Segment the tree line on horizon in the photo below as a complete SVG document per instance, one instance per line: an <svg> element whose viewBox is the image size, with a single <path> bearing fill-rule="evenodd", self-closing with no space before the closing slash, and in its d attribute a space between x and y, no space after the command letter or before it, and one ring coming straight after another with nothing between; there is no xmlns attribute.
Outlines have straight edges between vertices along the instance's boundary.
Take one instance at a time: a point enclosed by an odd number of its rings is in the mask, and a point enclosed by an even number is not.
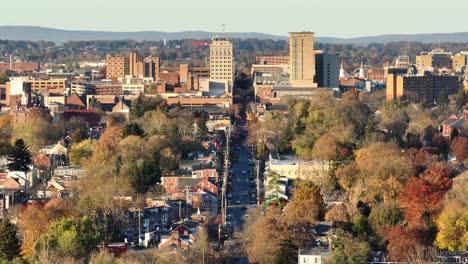
<svg viewBox="0 0 468 264"><path fill-rule="evenodd" d="M196 40L186 40L168 40L165 46L163 41L140 41L129 40L111 41L70 41L59 45L50 41L22 41L0 40L0 60L9 61L10 53L18 60L35 62L65 64L70 70L77 67L76 62L85 61L103 61L107 52L117 55L124 55L133 50L137 50L143 56L160 56L163 67L175 67L182 63L186 63L194 67L206 67L205 59L209 57L209 46L192 45ZM429 51L438 48L455 53L468 50L468 43L464 42L453 43L449 42L439 43L402 42L372 43L367 45L349 44L343 44L315 43L315 49L338 54L344 61L346 70L351 70L359 67L361 61L374 67L381 67L388 62L392 64L399 55L408 55L412 60L423 51ZM235 58L238 70L249 74L250 65L254 63L256 56L267 55L285 56L289 55L289 46L287 40L233 39Z"/></svg>

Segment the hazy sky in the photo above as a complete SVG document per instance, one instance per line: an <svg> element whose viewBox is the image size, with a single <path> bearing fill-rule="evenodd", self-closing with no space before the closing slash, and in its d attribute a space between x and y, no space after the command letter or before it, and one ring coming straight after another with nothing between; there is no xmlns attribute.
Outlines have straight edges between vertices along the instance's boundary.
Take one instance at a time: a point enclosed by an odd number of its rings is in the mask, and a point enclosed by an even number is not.
<svg viewBox="0 0 468 264"><path fill-rule="evenodd" d="M2 1L1 8L0 25L16 25L39 26L61 29L118 31L186 31L190 30L221 31L222 24L226 24L226 30L233 32L260 32L283 35L291 31L315 31L317 36L350 37L390 34L468 32L468 0L449 0L443 1L429 0L306 0L106 0L16 0L14 1Z"/></svg>

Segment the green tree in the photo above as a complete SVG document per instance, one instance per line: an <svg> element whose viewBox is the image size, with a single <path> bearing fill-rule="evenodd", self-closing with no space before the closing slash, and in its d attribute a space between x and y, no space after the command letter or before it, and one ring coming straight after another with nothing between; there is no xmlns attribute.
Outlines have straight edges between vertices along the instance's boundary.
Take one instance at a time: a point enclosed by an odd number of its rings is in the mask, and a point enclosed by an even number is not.
<svg viewBox="0 0 468 264"><path fill-rule="evenodd" d="M130 114L131 118L139 118L143 116L144 112L143 106L141 103L139 99L135 100L133 100L131 104L130 110Z"/></svg>
<svg viewBox="0 0 468 264"><path fill-rule="evenodd" d="M270 170L268 173L268 181L267 190L271 191L272 193L272 194L277 201L279 201L280 186L279 182L280 176L277 172L273 171Z"/></svg>
<svg viewBox="0 0 468 264"><path fill-rule="evenodd" d="M333 263L340 264L358 264L367 263L370 257L371 250L368 243L360 240L354 237L350 234L338 228L332 241L332 257Z"/></svg>
<svg viewBox="0 0 468 264"><path fill-rule="evenodd" d="M206 125L207 120L208 118L207 113L203 111L200 115L200 117L196 119L197 131L197 137L203 137L207 135L208 129Z"/></svg>
<svg viewBox="0 0 468 264"><path fill-rule="evenodd" d="M4 84L9 81L9 77L12 75L8 72L0 72L0 84Z"/></svg>
<svg viewBox="0 0 468 264"><path fill-rule="evenodd" d="M17 229L15 225L10 223L9 219L4 219L2 224L0 226L0 261L6 261L4 260L10 261L19 256L21 249L20 242L17 235Z"/></svg>
<svg viewBox="0 0 468 264"><path fill-rule="evenodd" d="M114 163L113 172L113 176L115 177L119 175L120 173L120 172L122 165L122 157L121 155L117 155L117 156Z"/></svg>
<svg viewBox="0 0 468 264"><path fill-rule="evenodd" d="M15 141L15 142L8 157L8 162L9 162L7 166L10 171L22 171L24 172L29 171L29 166L32 162L31 157L31 155L27 147L22 139L19 139Z"/></svg>
<svg viewBox="0 0 468 264"><path fill-rule="evenodd" d="M42 237L37 245L38 249L48 249L58 256L63 257L70 256L76 259L88 258L89 254L96 250L100 236L98 231L94 228L91 220L86 217L79 219L73 219L65 218L51 225L49 232Z"/></svg>
<svg viewBox="0 0 468 264"><path fill-rule="evenodd" d="M285 240L280 243L279 248L279 249L276 254L275 263L278 264L293 264L297 263L298 249L298 247L293 243L289 240Z"/></svg>
<svg viewBox="0 0 468 264"><path fill-rule="evenodd" d="M75 144L79 143L84 140L88 137L88 136L86 128L79 126L81 127L76 128L71 135L71 137L74 145Z"/></svg>
<svg viewBox="0 0 468 264"><path fill-rule="evenodd" d="M69 153L70 164L75 165L81 165L84 161L92 156L95 143L95 141L91 139L87 139L72 145L71 149Z"/></svg>
<svg viewBox="0 0 468 264"><path fill-rule="evenodd" d="M129 170L129 179L133 187L138 193L143 194L147 192L151 187L160 182L161 177L160 162L160 156L158 152L154 151L148 157L144 157L139 159L134 163L131 166Z"/></svg>
<svg viewBox="0 0 468 264"><path fill-rule="evenodd" d="M144 137L145 133L145 132L138 123L137 123L131 122L133 123L126 124L124 128L122 133L124 138L131 135L142 137Z"/></svg>

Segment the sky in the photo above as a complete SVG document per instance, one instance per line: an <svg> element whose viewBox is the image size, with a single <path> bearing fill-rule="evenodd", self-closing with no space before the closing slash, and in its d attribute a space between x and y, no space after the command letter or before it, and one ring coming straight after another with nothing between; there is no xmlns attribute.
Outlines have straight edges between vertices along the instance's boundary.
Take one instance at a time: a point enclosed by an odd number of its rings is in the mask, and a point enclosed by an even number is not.
<svg viewBox="0 0 468 264"><path fill-rule="evenodd" d="M224 23L227 32L259 32L285 36L292 31L316 31L316 36L327 37L340 37L344 38L390 34L439 33L468 32L468 20L466 15L468 10L468 0L450 0L446 1L430 0L321 0L151 0L76 0L72 1L60 0L17 0L15 1L2 1L2 13L0 17L0 26L38 26L70 30L127 31L158 31L173 32L199 30L203 31L220 32Z"/></svg>

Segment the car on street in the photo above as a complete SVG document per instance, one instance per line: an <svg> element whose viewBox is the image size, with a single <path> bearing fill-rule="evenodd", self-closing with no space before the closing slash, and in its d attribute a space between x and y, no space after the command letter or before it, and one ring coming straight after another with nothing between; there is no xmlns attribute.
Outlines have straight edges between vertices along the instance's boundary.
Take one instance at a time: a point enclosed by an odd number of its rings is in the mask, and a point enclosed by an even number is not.
<svg viewBox="0 0 468 264"><path fill-rule="evenodd" d="M242 170L242 174L246 174L246 170Z"/></svg>
<svg viewBox="0 0 468 264"><path fill-rule="evenodd" d="M244 191L243 193L244 195L248 195L250 193L248 191Z"/></svg>
<svg viewBox="0 0 468 264"><path fill-rule="evenodd" d="M232 194L230 192L228 195L228 198L232 198Z"/></svg>
<svg viewBox="0 0 468 264"><path fill-rule="evenodd" d="M240 204L241 203L239 199L238 201L237 199L236 204Z"/></svg>

